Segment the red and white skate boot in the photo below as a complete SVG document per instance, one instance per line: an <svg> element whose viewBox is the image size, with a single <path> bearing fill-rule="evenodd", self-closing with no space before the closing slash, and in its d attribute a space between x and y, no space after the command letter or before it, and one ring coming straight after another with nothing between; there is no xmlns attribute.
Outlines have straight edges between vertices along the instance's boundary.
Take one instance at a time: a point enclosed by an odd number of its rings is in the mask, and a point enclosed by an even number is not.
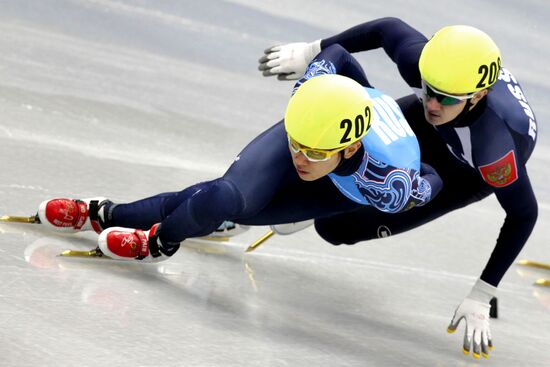
<svg viewBox="0 0 550 367"><path fill-rule="evenodd" d="M102 232L98 239L98 245L103 254L114 259L125 260L137 260L145 262L158 262L166 260L179 249L179 244L170 247L168 250L164 248L158 237L160 224L158 223L151 227L150 231L120 227L111 227Z"/></svg>
<svg viewBox="0 0 550 367"><path fill-rule="evenodd" d="M51 229L62 232L71 233L80 231L93 230L99 234L102 230L100 223L98 213L100 209L104 204L109 202L105 197L98 197L97 198L81 199L75 199L59 198L47 200L41 203L38 210L38 216L42 224Z"/></svg>

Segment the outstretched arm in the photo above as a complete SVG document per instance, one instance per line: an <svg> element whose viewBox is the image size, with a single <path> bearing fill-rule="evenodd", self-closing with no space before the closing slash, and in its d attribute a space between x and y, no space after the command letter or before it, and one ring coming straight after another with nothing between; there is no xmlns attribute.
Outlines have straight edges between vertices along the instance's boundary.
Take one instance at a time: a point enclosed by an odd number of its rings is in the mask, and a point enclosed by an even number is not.
<svg viewBox="0 0 550 367"><path fill-rule="evenodd" d="M380 48L383 48L386 53L398 67L400 73L405 81L412 87L420 87L420 76L418 66L418 62L422 49L427 41L426 37L406 23L398 18L386 17L361 24L351 28L339 34L322 40L321 43L321 50L333 44L339 44L352 53Z"/></svg>
<svg viewBox="0 0 550 367"><path fill-rule="evenodd" d="M420 87L420 76L418 68L418 60L423 47L427 40L422 34L398 18L386 17L360 24L338 34L325 39L309 43L297 43L275 46L265 50L265 55L259 60L260 64L259 69L263 72L264 76L277 75L280 80L298 79L304 72L306 67L319 52L332 45L339 44L351 53L374 49L382 47L388 55L397 65L402 76L411 87Z"/></svg>
<svg viewBox="0 0 550 367"><path fill-rule="evenodd" d="M524 175L515 182L509 186L496 190L495 194L500 204L506 213L506 217L497 240L496 245L486 266L481 275L482 280L496 287L523 247L531 233L537 220L538 212L538 205L532 189L528 175Z"/></svg>
<svg viewBox="0 0 550 367"><path fill-rule="evenodd" d="M474 358L479 358L480 354L487 358L492 345L489 323L489 302L496 294L496 287L523 247L531 233L536 221L538 213L538 206L528 177L526 173L511 185L495 190L497 198L506 213L506 218L501 230L495 247L483 272L470 293L458 307L448 329L450 333L454 332L463 318L466 324L463 348L464 352L469 353L472 349Z"/></svg>

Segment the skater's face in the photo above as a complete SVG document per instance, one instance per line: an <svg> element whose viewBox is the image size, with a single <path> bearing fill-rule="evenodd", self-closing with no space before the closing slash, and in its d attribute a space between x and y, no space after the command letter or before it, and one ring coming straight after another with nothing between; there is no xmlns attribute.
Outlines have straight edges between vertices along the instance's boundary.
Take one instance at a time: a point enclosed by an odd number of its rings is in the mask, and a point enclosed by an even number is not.
<svg viewBox="0 0 550 367"><path fill-rule="evenodd" d="M445 124L453 120L462 112L465 107L466 102L464 100L458 104L452 105L443 105L434 98L423 98L423 103L425 119L432 125L436 126Z"/></svg>
<svg viewBox="0 0 550 367"><path fill-rule="evenodd" d="M469 111L489 92L486 89L478 92L467 95L452 95L443 93L435 90L423 82L423 96L422 100L423 104L425 117L428 122L433 125L436 126L445 124L455 119L464 109L468 100L470 100L470 104Z"/></svg>
<svg viewBox="0 0 550 367"><path fill-rule="evenodd" d="M354 155L361 146L361 142L359 141L347 147L339 153L331 155L327 160L315 162L308 159L302 151L294 152L291 146L289 149L292 157L293 163L300 178L305 181L313 181L323 177L332 172L339 164L342 159L347 159Z"/></svg>

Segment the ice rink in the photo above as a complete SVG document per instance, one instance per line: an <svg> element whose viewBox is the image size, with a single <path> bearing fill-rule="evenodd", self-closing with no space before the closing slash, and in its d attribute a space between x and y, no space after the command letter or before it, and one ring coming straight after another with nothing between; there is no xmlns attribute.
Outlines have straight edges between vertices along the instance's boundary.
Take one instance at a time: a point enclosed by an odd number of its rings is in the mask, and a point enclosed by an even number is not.
<svg viewBox="0 0 550 367"><path fill-rule="evenodd" d="M533 286L534 281L550 274L513 265L499 286L499 318L491 321L495 348L488 359L475 360L461 353L463 326L452 336L445 332L455 309L480 274L494 246L504 215L494 196L413 231L393 237L347 247L333 247L323 241L312 228L290 236L276 236L255 251L245 255L244 249L267 230L259 226L223 245L185 241L180 251L167 262L154 265L56 257L64 248L94 249L95 235L56 235L34 225L0 223L0 366L114 366L118 367L289 366L446 366L550 367L550 289ZM265 48L279 42L310 41L329 36L362 22L384 16L399 16L429 36L444 25L461 23L480 27L493 37L503 53L503 63L520 81L539 122L538 144L528 166L539 204L539 220L520 258L549 262L550 189L547 176L550 166L549 98L550 6L545 0L503 1L331 1L51 0L0 0L0 215L33 215L42 200L53 197L88 197L101 194L121 203L167 191L178 191L191 184L220 176L245 144L282 117L293 83L260 76L256 63ZM358 55L373 85L396 98L411 92L382 50Z"/></svg>

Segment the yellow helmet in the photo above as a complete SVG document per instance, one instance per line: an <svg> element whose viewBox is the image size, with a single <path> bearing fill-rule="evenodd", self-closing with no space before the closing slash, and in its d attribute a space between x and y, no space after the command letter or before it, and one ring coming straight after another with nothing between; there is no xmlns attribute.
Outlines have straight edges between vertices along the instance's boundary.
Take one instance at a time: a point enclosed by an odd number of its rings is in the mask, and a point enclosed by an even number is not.
<svg viewBox="0 0 550 367"><path fill-rule="evenodd" d="M430 85L441 91L452 94L470 94L489 87L495 83L498 77L501 65L501 57L499 49L490 37L479 29L470 26L460 25L443 27L430 39L423 49L419 61L419 67L422 79Z"/></svg>
<svg viewBox="0 0 550 367"><path fill-rule="evenodd" d="M366 89L355 81L347 77L335 74L324 74L312 78L303 83L296 91L289 101L285 115L285 129L290 138L302 145L311 148L323 150L333 150L347 146L361 139L370 129L373 106L372 101Z"/></svg>

